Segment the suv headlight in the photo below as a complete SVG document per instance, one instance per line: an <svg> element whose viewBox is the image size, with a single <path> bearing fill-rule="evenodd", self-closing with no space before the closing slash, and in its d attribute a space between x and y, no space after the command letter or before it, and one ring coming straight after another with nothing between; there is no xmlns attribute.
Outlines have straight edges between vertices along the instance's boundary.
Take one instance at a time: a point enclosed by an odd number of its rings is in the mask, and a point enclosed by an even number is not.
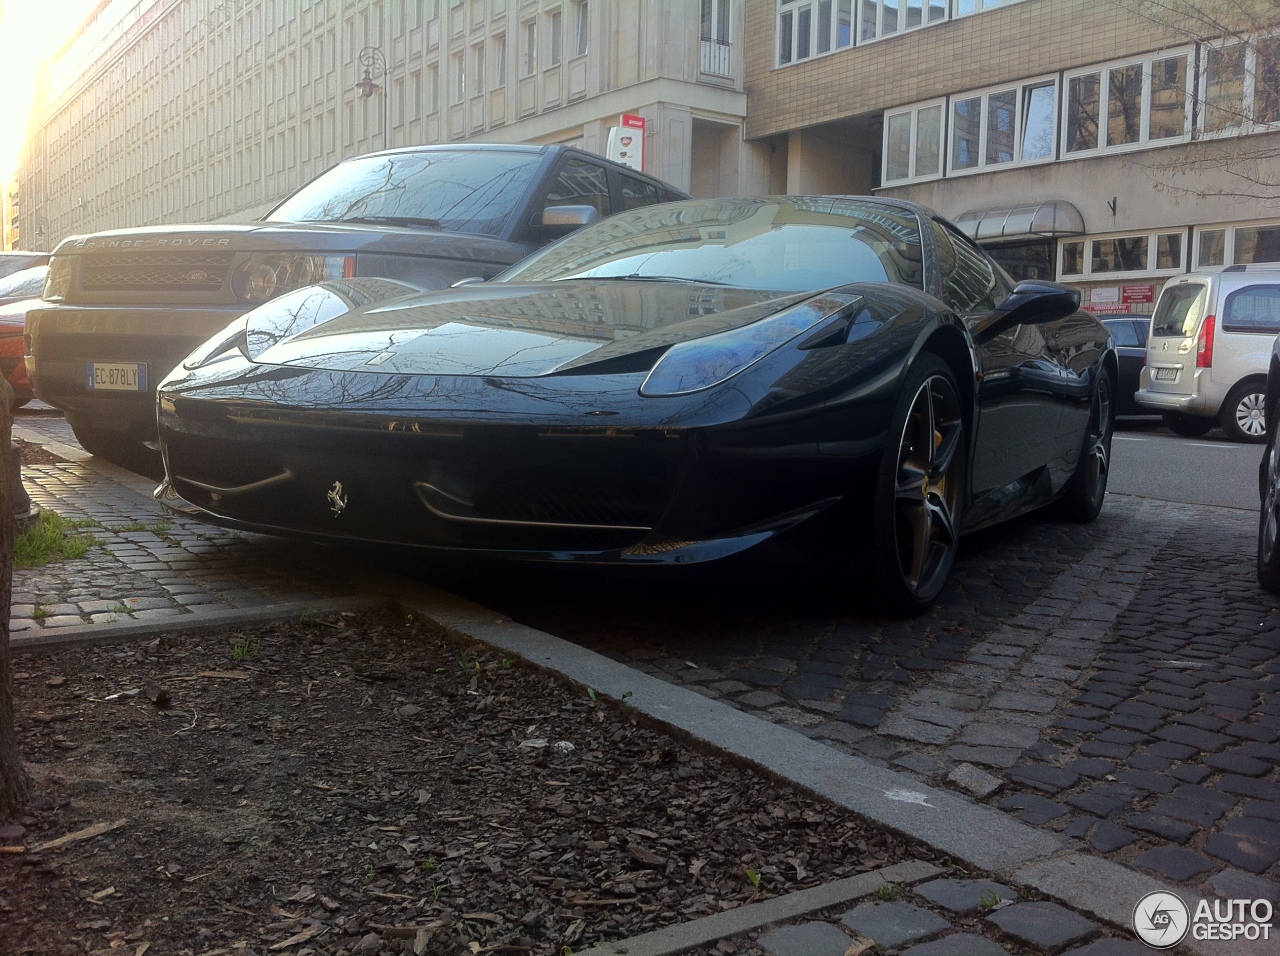
<svg viewBox="0 0 1280 956"><path fill-rule="evenodd" d="M68 257L55 257L51 258L42 297L46 301L55 302L63 300L70 289L73 270L72 259Z"/></svg>
<svg viewBox="0 0 1280 956"><path fill-rule="evenodd" d="M641 385L640 394L649 397L672 396L694 392L720 383L737 374L797 336L814 328L829 317L862 300L861 296L829 291L815 296L751 324L700 338L678 343L666 351Z"/></svg>
<svg viewBox="0 0 1280 956"><path fill-rule="evenodd" d="M333 256L298 254L253 254L236 268L231 280L232 288L239 301L248 304L259 304L287 292L331 279L353 277L355 273L355 255Z"/></svg>

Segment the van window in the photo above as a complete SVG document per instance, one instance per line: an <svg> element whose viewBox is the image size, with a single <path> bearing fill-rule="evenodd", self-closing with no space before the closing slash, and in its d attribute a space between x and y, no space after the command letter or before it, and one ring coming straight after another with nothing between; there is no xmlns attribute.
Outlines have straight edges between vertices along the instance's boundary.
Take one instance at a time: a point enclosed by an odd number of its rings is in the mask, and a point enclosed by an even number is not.
<svg viewBox="0 0 1280 956"><path fill-rule="evenodd" d="M1260 285L1237 290L1228 296L1224 307L1222 321L1224 330L1265 333L1274 335L1280 331L1280 286Z"/></svg>
<svg viewBox="0 0 1280 956"><path fill-rule="evenodd" d="M1201 315L1199 303L1205 287L1199 284L1180 284L1166 287L1161 294L1153 317L1151 334L1155 337L1190 337Z"/></svg>

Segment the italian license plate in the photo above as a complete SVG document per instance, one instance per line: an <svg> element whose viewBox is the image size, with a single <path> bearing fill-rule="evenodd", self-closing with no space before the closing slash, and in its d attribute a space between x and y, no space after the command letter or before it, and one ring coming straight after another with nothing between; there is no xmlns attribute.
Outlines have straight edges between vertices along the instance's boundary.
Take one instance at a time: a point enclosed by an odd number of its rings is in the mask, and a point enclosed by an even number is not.
<svg viewBox="0 0 1280 956"><path fill-rule="evenodd" d="M86 368L86 388L98 390L147 391L147 368L145 363L89 363Z"/></svg>
<svg viewBox="0 0 1280 956"><path fill-rule="evenodd" d="M1178 369L1174 367L1160 367L1152 369L1152 377L1154 381L1173 381L1177 379Z"/></svg>

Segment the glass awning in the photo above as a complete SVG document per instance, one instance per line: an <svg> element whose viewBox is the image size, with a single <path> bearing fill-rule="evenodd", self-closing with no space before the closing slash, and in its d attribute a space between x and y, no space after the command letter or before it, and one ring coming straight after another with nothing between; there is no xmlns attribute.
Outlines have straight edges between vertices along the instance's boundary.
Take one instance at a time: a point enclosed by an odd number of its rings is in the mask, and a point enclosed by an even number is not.
<svg viewBox="0 0 1280 956"><path fill-rule="evenodd" d="M954 219L955 224L965 233L978 242L1010 241L1083 235L1085 230L1082 216L1075 206L1063 199L1032 204L968 211Z"/></svg>

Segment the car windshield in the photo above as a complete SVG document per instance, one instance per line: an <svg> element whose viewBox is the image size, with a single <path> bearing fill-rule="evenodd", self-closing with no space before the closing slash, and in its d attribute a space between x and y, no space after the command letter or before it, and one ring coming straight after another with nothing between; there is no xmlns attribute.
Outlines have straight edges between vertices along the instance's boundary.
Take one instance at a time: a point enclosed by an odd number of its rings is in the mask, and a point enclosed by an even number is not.
<svg viewBox="0 0 1280 956"><path fill-rule="evenodd" d="M498 235L527 189L541 161L541 154L532 151L476 150L435 150L364 157L342 163L299 190L266 217L267 221L292 222L330 222L351 221L453 231L483 235Z"/></svg>
<svg viewBox="0 0 1280 956"><path fill-rule="evenodd" d="M13 273L0 279L0 297L39 297L43 290L48 267L42 265Z"/></svg>
<svg viewBox="0 0 1280 956"><path fill-rule="evenodd" d="M687 281L752 289L803 292L861 281L886 281L923 288L920 225L915 215L898 207L862 200L798 197L794 198L715 200L669 204L622 213L568 236L499 276L496 281L513 282L613 278Z"/></svg>

